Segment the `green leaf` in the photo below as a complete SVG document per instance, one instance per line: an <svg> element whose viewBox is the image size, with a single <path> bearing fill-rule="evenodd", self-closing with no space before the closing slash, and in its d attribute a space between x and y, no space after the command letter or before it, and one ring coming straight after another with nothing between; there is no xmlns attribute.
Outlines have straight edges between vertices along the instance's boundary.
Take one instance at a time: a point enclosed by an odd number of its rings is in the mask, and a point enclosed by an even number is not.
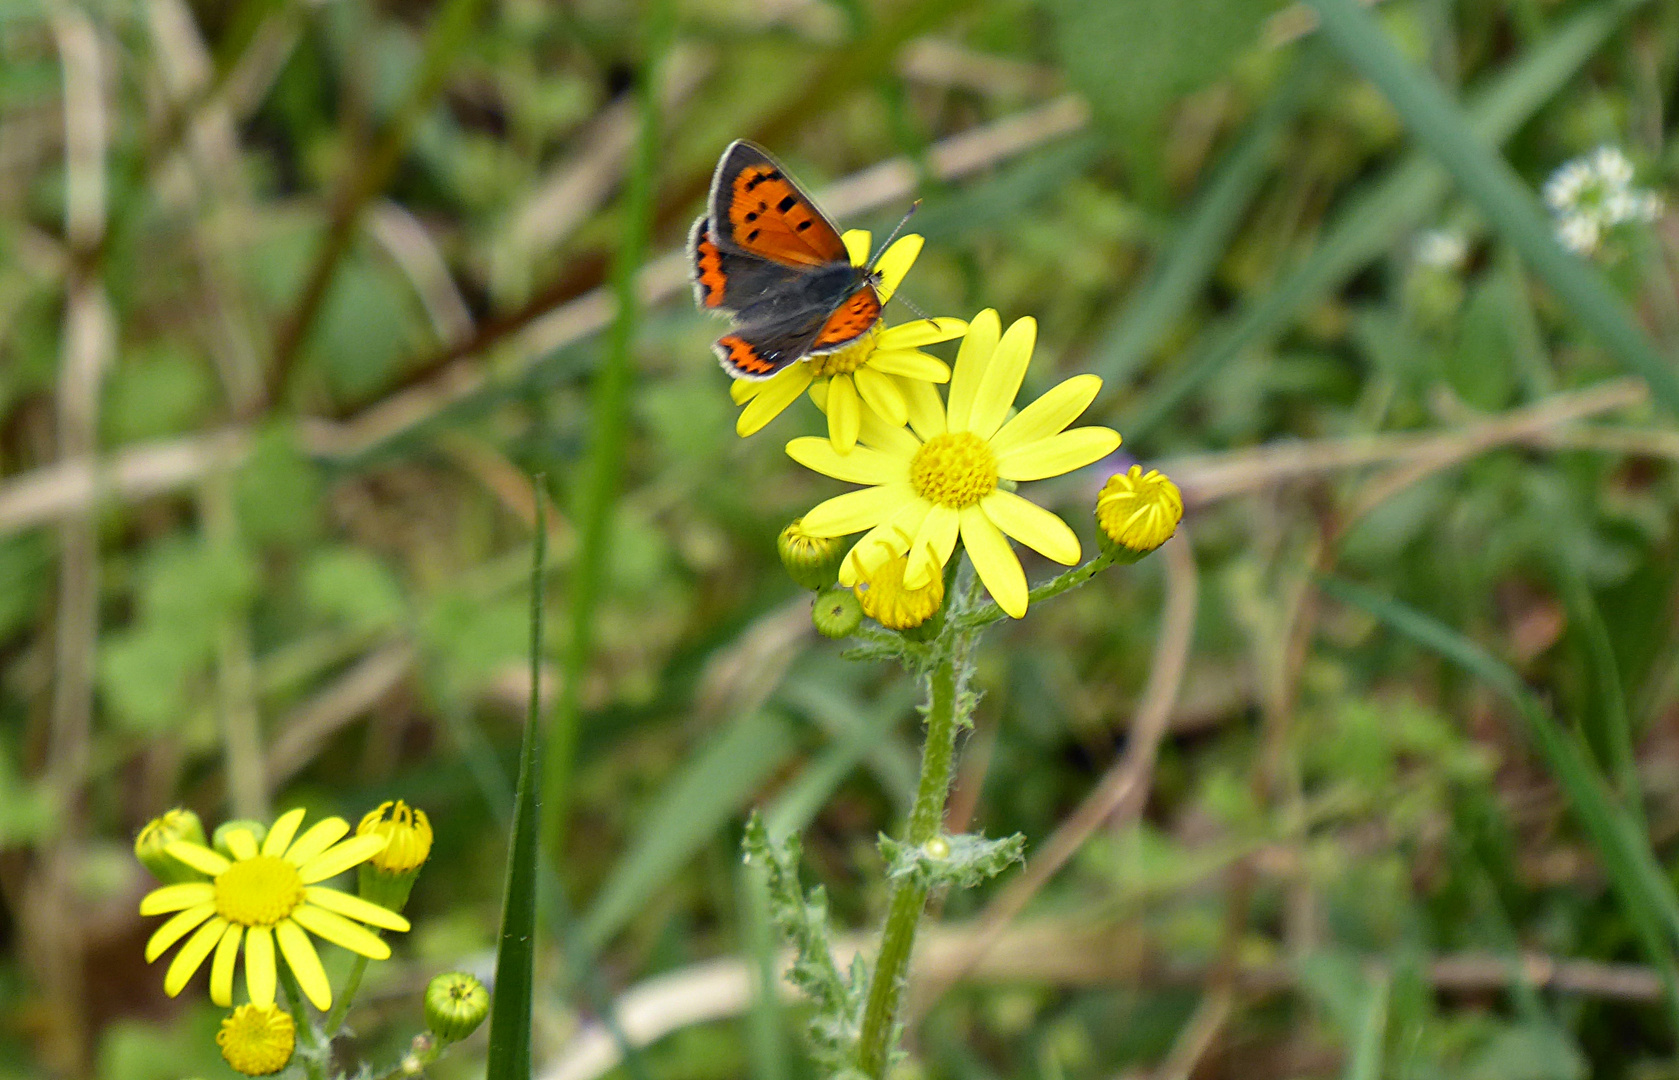
<svg viewBox="0 0 1679 1080"><path fill-rule="evenodd" d="M1024 862L1025 837L1020 834L992 841L981 835L962 834L953 836L939 835L921 845L910 845L884 835L878 838L879 848L888 865L888 878L894 880L907 879L926 891L947 887L972 888L1001 873L1014 863Z"/></svg>
<svg viewBox="0 0 1679 1080"><path fill-rule="evenodd" d="M104 635L99 642L97 676L101 700L114 718L126 728L138 734L157 735L170 730L186 718L191 700L190 683L205 672L208 655L198 644L151 626L139 626Z"/></svg>
<svg viewBox="0 0 1679 1080"><path fill-rule="evenodd" d="M183 349L162 345L132 354L116 366L106 384L100 418L103 438L107 444L119 444L178 434L196 427L213 399L215 384L203 361Z"/></svg>
<svg viewBox="0 0 1679 1080"><path fill-rule="evenodd" d="M294 428L284 423L271 424L259 433L251 453L235 477L234 494L241 534L255 544L296 544L308 540L316 532L322 487L319 471L300 450Z"/></svg>
<svg viewBox="0 0 1679 1080"><path fill-rule="evenodd" d="M546 505L540 482L533 483L536 512L529 604L529 705L523 735L504 890L490 1026L485 1080L529 1080L532 1074L531 1037L538 879L540 867L539 832L539 792L542 781L541 704L540 675L543 652L543 577L546 552Z"/></svg>
<svg viewBox="0 0 1679 1080"><path fill-rule="evenodd" d="M1056 43L1069 79L1087 98L1097 116L1113 125L1121 138L1132 138L1151 132L1162 113L1174 100L1226 74L1237 52L1256 43L1262 22L1281 5L1277 0L1054 0Z"/></svg>
<svg viewBox="0 0 1679 1080"><path fill-rule="evenodd" d="M580 924L580 938L591 951L602 947L671 878L714 833L734 817L774 770L790 759L796 748L788 723L774 713L760 712L737 720L710 742L665 788L639 828L633 842L613 868Z"/></svg>
<svg viewBox="0 0 1679 1080"><path fill-rule="evenodd" d="M51 554L44 534L37 532L0 540L0 642L36 619L40 603L46 594L50 578Z"/></svg>
<svg viewBox="0 0 1679 1080"><path fill-rule="evenodd" d="M305 602L315 612L362 633L392 629L404 618L406 607L400 585L381 561L368 551L349 546L329 548L315 552L303 571L302 582Z"/></svg>
<svg viewBox="0 0 1679 1080"><path fill-rule="evenodd" d="M1485 278L1472 289L1462 314L1455 358L1445 373L1448 383L1466 403L1482 411L1495 411L1508 406L1515 386L1512 345L1509 328L1509 303L1505 283L1499 278Z"/></svg>

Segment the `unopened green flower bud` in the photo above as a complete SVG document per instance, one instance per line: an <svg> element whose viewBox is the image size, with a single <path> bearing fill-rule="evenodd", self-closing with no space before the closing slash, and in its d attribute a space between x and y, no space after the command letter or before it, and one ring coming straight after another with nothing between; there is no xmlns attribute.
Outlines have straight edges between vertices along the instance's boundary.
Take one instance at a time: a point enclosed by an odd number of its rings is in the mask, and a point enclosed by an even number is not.
<svg viewBox="0 0 1679 1080"><path fill-rule="evenodd" d="M825 589L835 583L846 548L843 538L817 537L805 532L801 527L802 519L795 519L777 536L777 554L790 575L798 584L813 590Z"/></svg>
<svg viewBox="0 0 1679 1080"><path fill-rule="evenodd" d="M490 1009L490 997L482 983L472 975L460 971L436 975L428 985L424 998L425 1021L430 1032L443 1043L455 1042L467 1037L483 1022Z"/></svg>
<svg viewBox="0 0 1679 1080"><path fill-rule="evenodd" d="M816 597L812 612L813 622L820 633L831 639L842 639L854 632L860 624L863 614L861 604L851 589L836 586L822 590Z"/></svg>
<svg viewBox="0 0 1679 1080"><path fill-rule="evenodd" d="M260 846L267 834L268 826L263 822L247 819L234 819L222 823L214 831L212 845L214 849L225 857L232 859L237 857L227 844L227 836L234 831L243 831L249 833L254 842Z"/></svg>
<svg viewBox="0 0 1679 1080"><path fill-rule="evenodd" d="M1104 549L1117 555L1122 562L1134 562L1159 547L1174 534L1184 512L1181 492L1171 480L1156 470L1144 473L1140 465L1134 465L1126 472L1110 476L1098 497L1095 515L1102 534Z"/></svg>
<svg viewBox="0 0 1679 1080"><path fill-rule="evenodd" d="M387 846L359 867L358 890L361 897L397 912L403 909L419 871L429 857L434 834L424 811L410 808L402 799L383 803L361 819L356 831L357 835L373 834L387 837Z"/></svg>
<svg viewBox="0 0 1679 1080"><path fill-rule="evenodd" d="M181 862L166 852L166 847L177 840L204 844L204 835L200 819L192 811L182 808L175 808L152 820L141 830L135 842L135 854L139 861L164 885L205 880L205 875Z"/></svg>

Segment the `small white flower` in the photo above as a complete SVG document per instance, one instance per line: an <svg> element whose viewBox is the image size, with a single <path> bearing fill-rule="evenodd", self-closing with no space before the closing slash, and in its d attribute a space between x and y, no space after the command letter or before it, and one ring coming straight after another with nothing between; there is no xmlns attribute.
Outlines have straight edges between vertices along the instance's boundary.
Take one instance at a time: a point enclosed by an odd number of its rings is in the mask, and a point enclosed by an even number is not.
<svg viewBox="0 0 1679 1080"><path fill-rule="evenodd" d="M1467 242L1461 234L1447 229L1431 229L1418 234L1414 242L1413 257L1419 265L1442 270L1453 270L1461 267L1468 254Z"/></svg>
<svg viewBox="0 0 1679 1080"><path fill-rule="evenodd" d="M1661 214L1661 198L1654 192L1633 187L1634 169L1632 162L1619 148L1605 145L1585 156L1570 161L1559 167L1543 186L1543 198L1556 217L1558 242L1578 254L1590 254L1596 251L1611 230L1622 224L1653 221Z"/></svg>
<svg viewBox="0 0 1679 1080"><path fill-rule="evenodd" d="M1557 225L1557 235L1560 243L1569 250L1581 255L1589 255L1596 250L1601 238L1601 229L1597 218L1591 215L1575 213L1564 216Z"/></svg>

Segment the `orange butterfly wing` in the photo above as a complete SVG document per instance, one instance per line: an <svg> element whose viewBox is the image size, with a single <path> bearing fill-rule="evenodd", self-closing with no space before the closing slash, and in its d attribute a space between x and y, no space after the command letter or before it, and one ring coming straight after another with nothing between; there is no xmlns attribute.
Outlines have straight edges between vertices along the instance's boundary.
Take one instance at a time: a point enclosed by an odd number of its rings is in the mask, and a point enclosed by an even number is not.
<svg viewBox="0 0 1679 1080"><path fill-rule="evenodd" d="M765 359L756 345L735 334L729 334L719 339L713 346L725 368L737 377L755 380L764 379L783 368L796 357L785 358L774 361Z"/></svg>
<svg viewBox="0 0 1679 1080"><path fill-rule="evenodd" d="M882 304L874 286L865 284L831 315L816 336L809 349L812 354L836 351L850 344L868 332L880 318Z"/></svg>
<svg viewBox="0 0 1679 1080"><path fill-rule="evenodd" d="M737 141L726 151L714 179L711 214L721 241L756 256L786 265L812 267L850 260L838 230L768 154L751 143Z"/></svg>
<svg viewBox="0 0 1679 1080"><path fill-rule="evenodd" d="M690 238L690 248L694 266L693 278L697 303L706 308L717 309L724 305L727 281L723 267L721 253L706 233L706 219L702 218L695 222Z"/></svg>

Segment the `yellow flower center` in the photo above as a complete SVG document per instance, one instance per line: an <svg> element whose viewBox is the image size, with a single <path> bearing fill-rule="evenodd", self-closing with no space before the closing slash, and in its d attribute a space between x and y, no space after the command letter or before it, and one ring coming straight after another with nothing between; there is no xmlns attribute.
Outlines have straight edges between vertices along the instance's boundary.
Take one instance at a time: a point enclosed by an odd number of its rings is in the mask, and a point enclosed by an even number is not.
<svg viewBox="0 0 1679 1080"><path fill-rule="evenodd" d="M854 343L834 353L808 357L805 362L813 379L839 374L849 374L864 366L874 349L879 330L878 325Z"/></svg>
<svg viewBox="0 0 1679 1080"><path fill-rule="evenodd" d="M248 1004L240 1006L229 1016L223 1020L216 1039L225 1060L237 1071L248 1076L262 1076L276 1072L288 1063L295 1047L295 1025L291 1016L274 1006Z"/></svg>
<svg viewBox="0 0 1679 1080"><path fill-rule="evenodd" d="M927 441L917 452L911 462L910 477L913 486L921 496L934 503L959 510L978 502L997 487L998 473L996 457L987 442L967 431L938 435Z"/></svg>
<svg viewBox="0 0 1679 1080"><path fill-rule="evenodd" d="M231 922L248 927L276 925L304 901L304 885L295 867L283 859L275 856L260 855L253 858L237 861L214 879L216 913Z"/></svg>

